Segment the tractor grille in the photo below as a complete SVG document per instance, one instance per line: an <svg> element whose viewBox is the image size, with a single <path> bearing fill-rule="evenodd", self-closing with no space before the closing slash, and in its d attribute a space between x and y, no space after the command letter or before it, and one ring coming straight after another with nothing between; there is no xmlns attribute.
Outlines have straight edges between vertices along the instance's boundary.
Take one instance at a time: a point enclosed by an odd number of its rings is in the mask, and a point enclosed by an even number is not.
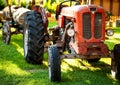
<svg viewBox="0 0 120 85"><path fill-rule="evenodd" d="M90 39L91 37L91 17L90 13L87 13L83 14L83 37L87 39Z"/></svg>
<svg viewBox="0 0 120 85"><path fill-rule="evenodd" d="M97 39L101 37L102 35L102 14L100 13L95 13L95 17L94 26L94 37Z"/></svg>
<svg viewBox="0 0 120 85"><path fill-rule="evenodd" d="M85 13L83 14L83 36L85 39L90 39L92 37L92 35L94 36L94 38L96 38L96 39L100 38L102 36L102 14L101 13L95 13L95 15L94 15L94 22L92 22L92 20L91 20L91 14L90 13ZM91 29L93 29L91 28L91 24L94 23L93 25L94 25L94 31L92 32L92 30ZM94 33L92 34L92 33ZM94 34L94 35L93 34Z"/></svg>

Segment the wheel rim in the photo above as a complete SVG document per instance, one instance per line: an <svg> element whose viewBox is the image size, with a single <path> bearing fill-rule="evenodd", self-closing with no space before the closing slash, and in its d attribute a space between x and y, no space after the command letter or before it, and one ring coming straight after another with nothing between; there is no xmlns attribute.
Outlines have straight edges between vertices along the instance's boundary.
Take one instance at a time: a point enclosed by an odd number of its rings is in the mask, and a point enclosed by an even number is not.
<svg viewBox="0 0 120 85"><path fill-rule="evenodd" d="M3 24L2 33L2 38L3 42L6 42L4 43L9 44L11 36L11 33L10 26L8 22L6 22Z"/></svg>
<svg viewBox="0 0 120 85"><path fill-rule="evenodd" d="M24 35L24 46L25 56L27 56L28 48L28 30L26 28Z"/></svg>

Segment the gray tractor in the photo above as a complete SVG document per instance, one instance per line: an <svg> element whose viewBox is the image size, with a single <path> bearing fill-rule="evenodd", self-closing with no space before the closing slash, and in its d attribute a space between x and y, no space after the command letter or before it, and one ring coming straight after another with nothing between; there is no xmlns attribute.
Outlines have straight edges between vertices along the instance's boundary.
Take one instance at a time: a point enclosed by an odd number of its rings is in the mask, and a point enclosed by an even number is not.
<svg viewBox="0 0 120 85"><path fill-rule="evenodd" d="M48 33L47 32L47 28L48 24L47 13L46 15L44 8L39 5L35 5L35 3L34 3L31 8L33 9L30 9L18 6L13 5L9 5L3 9L3 14L2 12L3 20L1 20L3 25L2 28L2 38L3 42L6 42L4 43L9 44L11 39L11 36L14 34L19 34L19 33L23 34L23 38L24 52L24 56L26 60L28 63L37 64L42 64L44 51L44 45L45 39L44 41L45 35L46 37Z"/></svg>

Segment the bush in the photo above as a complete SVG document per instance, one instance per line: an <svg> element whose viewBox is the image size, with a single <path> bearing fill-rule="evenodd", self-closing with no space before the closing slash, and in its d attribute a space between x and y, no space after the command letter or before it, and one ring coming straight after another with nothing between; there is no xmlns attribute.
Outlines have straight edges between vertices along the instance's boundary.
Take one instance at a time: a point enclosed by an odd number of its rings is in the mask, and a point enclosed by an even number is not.
<svg viewBox="0 0 120 85"><path fill-rule="evenodd" d="M12 0L12 5L16 5L16 1L14 0Z"/></svg>
<svg viewBox="0 0 120 85"><path fill-rule="evenodd" d="M5 0L0 0L0 10L4 9L8 4L7 3ZM16 1L14 0L12 0L12 5L16 5Z"/></svg>
<svg viewBox="0 0 120 85"><path fill-rule="evenodd" d="M6 5L7 7L7 4L4 0L0 0L0 10L2 10Z"/></svg>
<svg viewBox="0 0 120 85"><path fill-rule="evenodd" d="M55 13L57 5L61 2L65 0L46 0L48 1L45 0L43 4L44 8L46 8L49 12L54 13Z"/></svg>
<svg viewBox="0 0 120 85"><path fill-rule="evenodd" d="M21 2L21 7L26 7L26 2Z"/></svg>

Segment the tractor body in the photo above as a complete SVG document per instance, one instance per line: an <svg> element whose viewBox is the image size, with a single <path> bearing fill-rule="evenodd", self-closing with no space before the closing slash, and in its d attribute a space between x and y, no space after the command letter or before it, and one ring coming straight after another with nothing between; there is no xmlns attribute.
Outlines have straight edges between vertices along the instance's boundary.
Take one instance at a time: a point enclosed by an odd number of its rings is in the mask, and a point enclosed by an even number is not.
<svg viewBox="0 0 120 85"><path fill-rule="evenodd" d="M3 9L3 10L2 14L1 14L3 18L1 19L0 20L2 22L3 26L1 27L2 29L2 38L3 42L6 42L4 43L9 44L11 39L11 35L15 34L19 34L21 33L22 35L24 28L24 18L27 12L33 11L36 12L40 13L42 16L43 23L45 28L45 32L47 32L46 30L48 25L48 21L47 16L43 8L39 6L36 5L32 6L32 9L30 9L14 5L10 5L6 7ZM11 28L13 29L15 30L11 30Z"/></svg>
<svg viewBox="0 0 120 85"><path fill-rule="evenodd" d="M78 5L76 6L70 7L66 7L61 10L61 14L59 15L58 22L58 26L61 28L65 29L66 25L68 24L66 23L72 22L73 28L72 28L75 32L74 36L71 37L73 38L69 43L69 45L75 50L76 54L83 55L87 56L84 58L90 58L91 55L96 56L97 54L97 57L106 57L104 56L108 57L109 55L109 51L107 47L104 43L105 39L105 31L106 33L105 26L105 11L102 7L98 7L94 5ZM63 37L65 37L64 35ZM93 56L92 58L94 58Z"/></svg>
<svg viewBox="0 0 120 85"><path fill-rule="evenodd" d="M110 56L108 47L104 44L105 38L106 40L105 20L106 16L105 15L105 10L101 7L99 7L95 5L75 5L77 6L67 7L62 8L61 12L58 18L58 26L63 32L63 36L61 36L60 40L63 44L64 47L69 47L68 49L72 48L78 56L79 55L86 56L81 58L95 58L106 57ZM74 34L73 36L69 36L66 31L70 29L72 29L74 30ZM68 28L67 27L68 23L72 23ZM64 35L65 30L66 32ZM67 48L62 49L64 50ZM66 39L70 38L69 39L69 40ZM65 46L66 45L68 46Z"/></svg>

